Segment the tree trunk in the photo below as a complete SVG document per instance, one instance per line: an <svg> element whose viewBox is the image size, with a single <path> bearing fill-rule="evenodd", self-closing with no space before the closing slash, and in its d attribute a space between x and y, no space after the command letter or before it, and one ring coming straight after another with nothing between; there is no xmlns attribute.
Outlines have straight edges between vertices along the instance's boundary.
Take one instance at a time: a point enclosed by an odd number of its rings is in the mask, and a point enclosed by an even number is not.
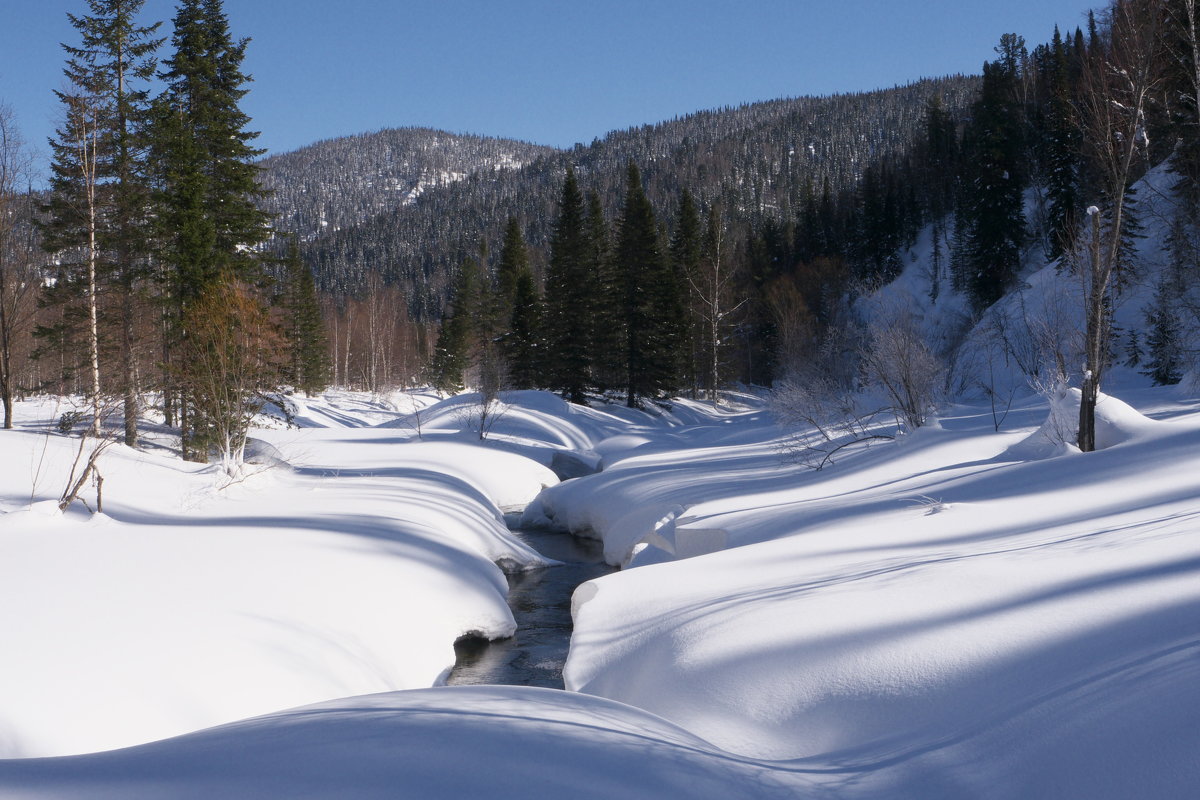
<svg viewBox="0 0 1200 800"><path fill-rule="evenodd" d="M89 431L92 436L99 437L101 417L98 321L97 272L98 249L97 234L97 220L98 210L96 206L98 142L98 123L89 138L86 127L86 115L89 109L83 108L82 113L84 124L82 150L88 208L88 289L89 347L93 417Z"/></svg>
<svg viewBox="0 0 1200 800"><path fill-rule="evenodd" d="M11 357L11 349L9 333L9 322L6 311L7 296L4 287L5 276L0 273L0 401L3 405L4 414L3 429L13 429L13 411Z"/></svg>
<svg viewBox="0 0 1200 800"><path fill-rule="evenodd" d="M1091 452L1095 450L1095 411L1098 395L1098 386L1094 375L1089 372L1084 377L1082 382L1079 421L1078 446L1082 452Z"/></svg>
<svg viewBox="0 0 1200 800"><path fill-rule="evenodd" d="M124 379L124 441L127 446L136 447L138 443L138 427L139 401L137 387L137 376L136 361L134 353L135 331L132 287L126 286L123 301L123 313L122 348Z"/></svg>

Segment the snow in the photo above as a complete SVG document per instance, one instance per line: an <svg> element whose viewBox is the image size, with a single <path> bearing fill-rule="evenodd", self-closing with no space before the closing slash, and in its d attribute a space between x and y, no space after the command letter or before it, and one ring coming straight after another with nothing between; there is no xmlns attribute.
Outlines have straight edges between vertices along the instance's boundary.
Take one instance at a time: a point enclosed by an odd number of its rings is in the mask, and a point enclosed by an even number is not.
<svg viewBox="0 0 1200 800"><path fill-rule="evenodd" d="M474 396L328 394L287 400L299 427L266 424L254 432L261 470L230 486L215 469L178 462L157 430L141 451L115 446L103 456L104 515L53 507L77 439L42 433L57 411L33 401L18 406L22 428L0 434L0 615L6 653L0 665L0 796L24 798L497 796L958 798L1190 798L1200 781L1200 544L1194 462L1200 447L1200 403L1193 392L1128 383L1098 402L1096 452L1082 454L1057 432L1077 413L1078 392L1017 396L999 433L986 404L948 406L933 424L899 440L856 449L819 472L795 462L761 401L745 394L719 409L683 399L669 411L571 406L545 393L513 392L481 440ZM601 539L607 560L626 568L578 587L572 600L576 626L565 674L568 692L507 687L438 687L462 633L501 637L512 631L502 572L546 563L504 530L502 514L521 507L526 522ZM580 472L559 483L550 465Z"/></svg>
<svg viewBox="0 0 1200 800"><path fill-rule="evenodd" d="M747 480L713 498L690 449L660 460L660 469L628 482L616 470L547 491L557 505L569 493L573 515L590 520L593 534L626 547L631 536L619 520L606 525L601 508L581 510L587 482L598 507L676 502L687 507L675 531L692 527L723 531L737 547L628 570L583 585L574 595L576 630L565 674L568 688L648 709L738 755L825 767L857 778L867 796L1053 797L1065 786L1074 797L1185 797L1200 779L1200 649L1195 623L1200 611L1200 553L1194 472L1183 468L1200 442L1200 418L1151 421L1117 399L1105 397L1097 410L1101 452L1038 460L1017 459L1012 446L1031 435L1029 428L998 435L979 411L944 417L941 430L922 430L908 441L866 449L817 474L775 465L781 479L770 480L768 459L746 465ZM1030 405L1023 417L1048 410ZM658 535L642 529L651 547Z"/></svg>
<svg viewBox="0 0 1200 800"><path fill-rule="evenodd" d="M645 712L601 699L551 690L508 687L457 687L365 696L284 712L133 749L67 759L0 763L0 792L5 798L71 800L134 800L285 797L290 798L378 798L561 797L644 800L679 797L719 800L751 794L757 798L792 798L792 789L770 766L731 757L693 735Z"/></svg>
<svg viewBox="0 0 1200 800"><path fill-rule="evenodd" d="M515 624L505 601L507 584L495 561L513 570L544 564L545 560L510 535L503 523L502 506L523 504L556 478L545 468L521 456L454 443L411 442L373 429L260 430L256 433L291 465L275 465L221 491L222 474L163 455L113 445L102 457L105 514L58 513L52 500L63 483L76 440L38 433L33 427L4 432L0 503L11 512L0 516L0 623L7 654L0 662L0 756L75 754L144 742L288 707L355 694L433 686L454 663L453 640L470 632L496 638L511 634Z"/></svg>

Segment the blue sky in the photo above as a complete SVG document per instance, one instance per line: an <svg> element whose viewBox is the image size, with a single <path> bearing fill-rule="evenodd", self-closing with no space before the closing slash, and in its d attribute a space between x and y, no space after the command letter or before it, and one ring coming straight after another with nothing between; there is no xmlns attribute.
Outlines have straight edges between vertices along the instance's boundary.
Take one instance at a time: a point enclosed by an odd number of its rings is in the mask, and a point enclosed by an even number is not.
<svg viewBox="0 0 1200 800"><path fill-rule="evenodd" d="M568 146L620 129L713 107L786 96L868 90L954 72L977 72L1003 32L1017 32L1033 44L1048 40L1055 24L1068 28L1085 23L1086 0L792 0L492 0L225 0L235 35L252 38L245 67L256 79L243 105L262 134L259 144L280 153L320 139L394 126L418 125ZM58 111L52 92L61 82L61 41L76 42L65 12L83 13L84 0L6 0L0 27L0 101L10 105L27 141L44 151ZM146 0L143 17L170 23L175 0Z"/></svg>

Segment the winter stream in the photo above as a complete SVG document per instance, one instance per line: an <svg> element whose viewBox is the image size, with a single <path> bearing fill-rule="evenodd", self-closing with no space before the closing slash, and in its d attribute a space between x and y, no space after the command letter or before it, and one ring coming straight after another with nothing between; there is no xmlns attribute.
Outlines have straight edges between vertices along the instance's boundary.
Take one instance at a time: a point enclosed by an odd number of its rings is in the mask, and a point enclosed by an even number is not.
<svg viewBox="0 0 1200 800"><path fill-rule="evenodd" d="M456 663L446 680L448 685L503 684L563 689L562 670L568 653L572 631L571 600L575 588L581 583L615 570L604 563L601 543L577 538L568 534L518 529L513 531L519 538L545 556L564 563L555 566L509 575L508 603L518 624L514 637L489 642L477 637L463 639L456 643Z"/></svg>

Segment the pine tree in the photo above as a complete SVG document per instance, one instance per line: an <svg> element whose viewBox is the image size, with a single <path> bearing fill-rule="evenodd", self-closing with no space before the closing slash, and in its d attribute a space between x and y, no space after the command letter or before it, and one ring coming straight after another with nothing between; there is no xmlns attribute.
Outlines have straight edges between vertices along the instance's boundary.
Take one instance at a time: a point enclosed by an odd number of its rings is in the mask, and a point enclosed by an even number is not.
<svg viewBox="0 0 1200 800"><path fill-rule="evenodd" d="M506 227L499 260L496 269L495 313L502 327L506 326L512 314L517 285L521 273L530 269L527 249L519 221L514 217L509 217Z"/></svg>
<svg viewBox="0 0 1200 800"><path fill-rule="evenodd" d="M958 141L956 123L945 107L941 95L935 95L926 103L925 122L925 137L922 155L923 177L930 218L936 222L949 213L953 206L956 174L958 163Z"/></svg>
<svg viewBox="0 0 1200 800"><path fill-rule="evenodd" d="M311 396L328 386L331 369L324 323L312 273L301 260L297 246L293 239L289 244L285 265L285 290L281 305L285 316L284 325L288 355L288 377L295 388Z"/></svg>
<svg viewBox="0 0 1200 800"><path fill-rule="evenodd" d="M596 289L589 259L589 239L586 228L583 200L573 169L569 168L564 183L559 215L554 227L545 282L545 314L543 320L545 351L543 362L546 372L544 383L575 403L584 403L592 364L591 337L593 330L593 313Z"/></svg>
<svg viewBox="0 0 1200 800"><path fill-rule="evenodd" d="M224 271L255 284L261 279L261 261L253 248L269 237L268 216L256 203L264 194L257 181L259 168L253 161L264 152L250 144L259 134L245 130L250 120L238 105L249 90L244 85L251 79L240 70L249 39L233 40L220 0L182 0L174 24L174 57L165 61L161 77L168 87L156 103L155 153L162 165L160 202L170 238L166 252L175 271L178 293L184 303Z"/></svg>

